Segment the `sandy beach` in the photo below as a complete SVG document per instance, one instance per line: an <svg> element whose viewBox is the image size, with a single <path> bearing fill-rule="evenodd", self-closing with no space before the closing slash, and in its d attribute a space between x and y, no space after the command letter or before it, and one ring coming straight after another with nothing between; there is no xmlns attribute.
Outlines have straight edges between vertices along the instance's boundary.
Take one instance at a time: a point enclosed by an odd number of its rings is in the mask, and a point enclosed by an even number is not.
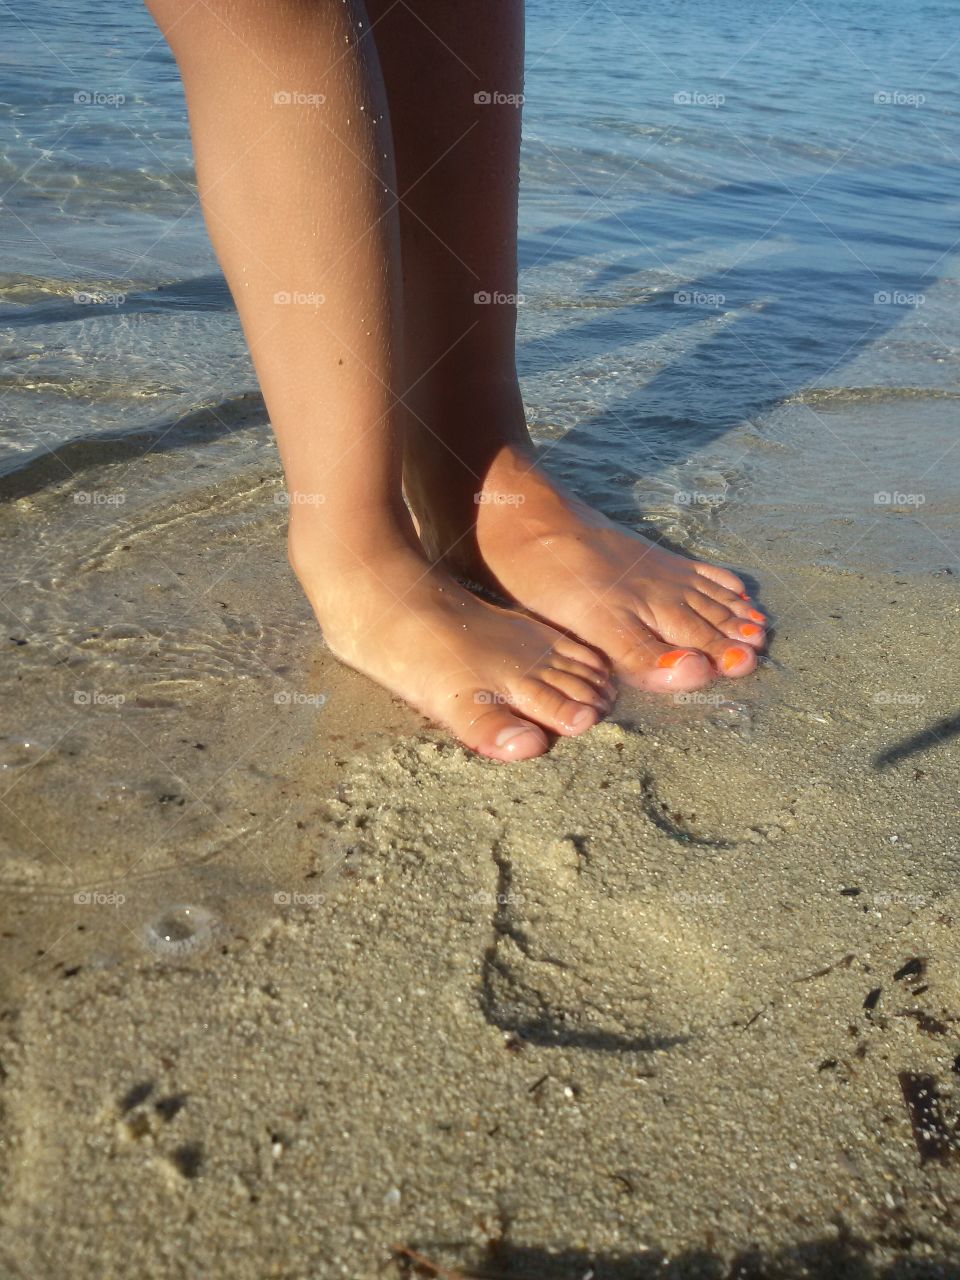
<svg viewBox="0 0 960 1280"><path fill-rule="evenodd" d="M958 12L947 0L666 5L529 0L524 5L203 3L3 0L0 181L0 1280L960 1280L960 243L957 239ZM429 568L373 562L398 539L400 452L408 498L447 548L476 532L461 512L500 499L565 565L497 566L515 553L512 528L477 547L502 587L613 656L618 640L575 605L582 586L605 598L634 572L625 551L580 575L589 530L564 543L527 484L500 483L489 460L521 429L510 354L514 346L525 417L548 473L608 518L744 579L754 631L733 630L717 600L646 577L623 596L617 624L714 653L685 607L752 644L766 615L770 642L755 672L678 697L623 690L605 722L524 764L493 764L332 658L286 557L290 502L260 386L267 392L295 496L330 516L328 533L408 603ZM353 563L299 531L301 571L332 635L364 625L363 597L302 567ZM373 674L414 659L444 693L424 630L377 631L364 628ZM534 642L488 645L499 697L533 716L510 686ZM456 613L457 640L484 638Z"/></svg>
<svg viewBox="0 0 960 1280"><path fill-rule="evenodd" d="M6 921L2 1117L4 1275L28 1277L373 1277L391 1275L570 1278L956 1275L960 1019L956 711L960 698L956 577L943 569L909 576L834 570L782 536L764 558L762 601L776 622L770 660L748 680L713 687L686 702L624 694L609 723L529 764L507 768L472 757L327 655L283 556L280 474L265 442L261 461L208 488L195 468L173 509L163 480L178 466L177 451L127 445L122 462L95 450L67 483L21 472L2 510L11 585L31 551L47 550L40 581L8 588L2 697L18 721L2 742ZM712 539L736 563L736 511Z"/></svg>

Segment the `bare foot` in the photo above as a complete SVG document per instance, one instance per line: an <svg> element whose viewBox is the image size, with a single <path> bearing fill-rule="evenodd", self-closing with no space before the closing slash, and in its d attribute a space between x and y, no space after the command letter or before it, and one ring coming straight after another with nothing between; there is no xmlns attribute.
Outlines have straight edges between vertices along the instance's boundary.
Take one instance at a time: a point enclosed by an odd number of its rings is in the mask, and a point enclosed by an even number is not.
<svg viewBox="0 0 960 1280"><path fill-rule="evenodd" d="M749 602L743 582L730 571L681 557L616 524L563 492L534 463L533 453L521 444L503 444L488 465L469 514L453 511L436 488L427 500L430 510L420 518L426 548L455 572L488 585L531 612L594 646L609 658L616 674L632 685L652 691L695 689L720 674L734 678L753 671L766 637L766 618ZM465 532L466 519L476 521L473 529Z"/></svg>
<svg viewBox="0 0 960 1280"><path fill-rule="evenodd" d="M291 561L320 622L327 645L339 659L377 681L425 715L445 725L461 742L484 756L503 761L529 759L548 749L547 732L569 736L580 734L598 722L611 706L616 693L606 663L592 650L521 614L484 603L408 546L379 551L375 562L351 557L349 569L320 562L308 546L291 546Z"/></svg>

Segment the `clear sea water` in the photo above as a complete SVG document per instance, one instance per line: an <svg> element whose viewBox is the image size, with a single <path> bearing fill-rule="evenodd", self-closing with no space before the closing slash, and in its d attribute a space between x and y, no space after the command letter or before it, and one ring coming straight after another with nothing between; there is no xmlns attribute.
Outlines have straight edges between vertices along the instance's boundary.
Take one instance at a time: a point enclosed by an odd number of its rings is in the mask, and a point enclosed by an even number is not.
<svg viewBox="0 0 960 1280"><path fill-rule="evenodd" d="M523 162L521 363L530 419L555 468L613 515L710 546L710 525L739 511L740 533L754 539L772 529L843 565L867 558L925 569L955 559L957 522L958 277L960 13L952 0L729 0L687 0L666 6L639 0L530 0ZM202 226L178 74L145 9L130 0L13 0L2 11L0 225L0 466L7 473L68 442L171 427L200 406L229 406L256 386L234 311ZM195 438L181 455L184 469L198 465L205 441ZM266 432L253 432L247 448L269 449ZM891 540L890 510L905 516Z"/></svg>

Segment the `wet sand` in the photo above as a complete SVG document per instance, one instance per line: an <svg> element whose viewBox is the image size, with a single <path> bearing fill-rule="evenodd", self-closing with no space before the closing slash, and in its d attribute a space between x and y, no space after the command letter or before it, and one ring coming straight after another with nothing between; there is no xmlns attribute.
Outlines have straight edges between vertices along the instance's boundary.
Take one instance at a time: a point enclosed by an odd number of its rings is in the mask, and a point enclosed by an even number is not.
<svg viewBox="0 0 960 1280"><path fill-rule="evenodd" d="M394 1274L560 1278L956 1275L960 1021L956 718L960 704L955 564L906 575L829 567L830 536L744 545L732 507L709 537L725 563L757 565L761 600L776 622L771 663L684 703L624 694L608 724L530 764L505 768L468 756L385 694L329 660L284 560L277 462L264 444L260 463L216 480L197 463L173 506L162 484L178 460L159 451L121 464L96 455L63 485L21 486L0 513L7 544L3 705L4 996L2 1138L4 1274L43 1277L373 1277Z"/></svg>

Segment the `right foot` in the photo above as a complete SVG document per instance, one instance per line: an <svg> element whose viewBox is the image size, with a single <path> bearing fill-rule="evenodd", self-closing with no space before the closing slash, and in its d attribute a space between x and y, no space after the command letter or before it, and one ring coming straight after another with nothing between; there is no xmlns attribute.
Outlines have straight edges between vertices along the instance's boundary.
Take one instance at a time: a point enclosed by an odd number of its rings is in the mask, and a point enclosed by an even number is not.
<svg viewBox="0 0 960 1280"><path fill-rule="evenodd" d="M337 658L386 687L423 714L445 725L463 744L482 755L502 761L521 760L544 754L550 744L546 732L568 736L578 735L596 724L611 707L616 694L605 661L589 648L524 615L483 602L408 547L378 557L375 565L358 561L347 570L332 572L308 554L290 554L294 567L322 627L325 642Z"/></svg>

